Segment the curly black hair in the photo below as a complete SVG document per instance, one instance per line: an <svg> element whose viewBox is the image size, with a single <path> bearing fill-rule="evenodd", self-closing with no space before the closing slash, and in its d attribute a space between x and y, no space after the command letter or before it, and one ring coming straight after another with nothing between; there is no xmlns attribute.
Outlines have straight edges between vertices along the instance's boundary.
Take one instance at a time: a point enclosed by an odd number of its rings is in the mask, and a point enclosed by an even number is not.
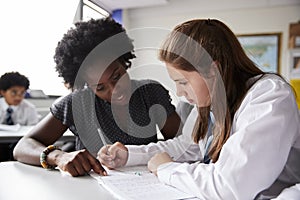
<svg viewBox="0 0 300 200"><path fill-rule="evenodd" d="M29 87L30 83L29 79L25 76L21 74L18 72L10 72L3 74L0 78L0 90L4 90L5 91L11 88L12 87L16 86L20 86L25 87L26 91Z"/></svg>
<svg viewBox="0 0 300 200"><path fill-rule="evenodd" d="M65 85L67 85L72 89L84 88L84 81L75 81L77 75L81 65L90 52L99 44L105 40L115 35L123 32L126 36L122 38L122 45L130 51L118 57L119 62L127 69L131 66L131 59L135 58L135 55L133 53L133 45L131 40L126 33L124 28L110 17L101 19L91 19L86 22L78 22L75 24L75 28L71 28L63 37L61 41L58 44L55 51L54 60L56 64L56 70L60 76L58 77L63 77Z"/></svg>

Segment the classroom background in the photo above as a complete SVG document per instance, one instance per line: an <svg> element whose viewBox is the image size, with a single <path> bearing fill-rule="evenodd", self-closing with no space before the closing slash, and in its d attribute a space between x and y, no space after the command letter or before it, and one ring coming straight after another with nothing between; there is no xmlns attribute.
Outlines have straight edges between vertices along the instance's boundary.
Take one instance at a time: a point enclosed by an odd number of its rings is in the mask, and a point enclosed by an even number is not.
<svg viewBox="0 0 300 200"><path fill-rule="evenodd" d="M151 76L156 79L161 80L169 87L173 87L171 83L165 80L169 78L163 73L159 73L154 69L153 74L140 69L150 65L154 66L163 64L157 58L157 53L155 49L147 48L149 41L156 41L154 45L159 46L159 42L164 38L165 34L177 24L192 18L215 18L225 22L238 35L271 34L280 33L278 61L278 70L286 79L290 78L294 63L293 58L300 58L299 29L295 41L294 48L289 48L290 32L290 24L297 24L300 20L300 0L271 0L267 1L255 0L229 0L225 2L218 0L209 1L197 0L151 0L124 0L120 1L100 0L55 0L42 2L35 0L27 1L5 1L1 3L0 14L2 21L0 44L0 51L2 55L0 62L0 74L10 71L17 71L28 76L31 82L31 89L41 90L47 95L57 96L68 94L68 90L64 86L54 69L55 65L53 59L55 47L65 31L71 27L74 22L91 18L98 18L107 15L111 15L122 24L134 39L138 58L134 61L132 70L133 76L140 77ZM156 34L152 30L147 32L147 28L154 28L164 30Z"/></svg>
<svg viewBox="0 0 300 200"><path fill-rule="evenodd" d="M245 46L245 50L250 52L249 56L254 55L254 60L266 70L278 72L285 78L292 83L300 98L300 74L299 70L300 52L300 0L270 0L266 1L256 0L229 0L225 2L218 0L209 1L197 0L151 0L124 0L120 1L100 0L50 0L42 3L36 0L26 1L3 1L0 10L0 16L3 20L0 36L0 51L2 56L0 62L0 74L11 71L17 71L27 76L30 81L30 96L28 100L34 104L42 118L49 112L49 108L56 99L71 92L64 86L62 78L58 77L53 59L54 52L58 42L66 31L77 21L104 17L110 15L124 26L130 36L134 41L135 53L138 58L134 60L129 73L132 78L141 79L149 78L160 81L170 92L174 106L181 100L176 96L175 87L164 69L159 66L164 64L158 60L157 53L160 43L175 25L187 20L195 18L216 18L227 24L241 39L251 43ZM259 42L261 38L271 43L265 43L263 53L260 46L256 46L257 50L251 49L251 45L257 45L253 40ZM264 56L270 60L264 61ZM300 108L300 101L297 101Z"/></svg>

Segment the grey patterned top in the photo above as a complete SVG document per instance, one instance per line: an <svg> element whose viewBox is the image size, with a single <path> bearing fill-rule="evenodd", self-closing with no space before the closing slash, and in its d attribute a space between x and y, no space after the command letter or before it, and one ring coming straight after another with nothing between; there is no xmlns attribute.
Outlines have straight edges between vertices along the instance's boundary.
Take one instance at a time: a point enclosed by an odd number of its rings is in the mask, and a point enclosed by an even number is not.
<svg viewBox="0 0 300 200"><path fill-rule="evenodd" d="M102 146L106 143L113 143L118 141L124 144L146 144L157 141L157 131L156 126L164 124L166 117L175 112L175 108L171 103L171 99L167 90L158 83L151 80L132 80L131 84L133 93L130 99L129 105L126 109L126 113L130 116L123 120L122 129L120 127L117 119L114 114L117 110L109 103L99 98L88 88L74 92L66 96L59 101L52 105L50 109L53 116L69 127L70 130L77 136L78 136L84 147L88 149L92 153L97 153ZM102 137L101 137L97 130L99 127L101 131Z"/></svg>

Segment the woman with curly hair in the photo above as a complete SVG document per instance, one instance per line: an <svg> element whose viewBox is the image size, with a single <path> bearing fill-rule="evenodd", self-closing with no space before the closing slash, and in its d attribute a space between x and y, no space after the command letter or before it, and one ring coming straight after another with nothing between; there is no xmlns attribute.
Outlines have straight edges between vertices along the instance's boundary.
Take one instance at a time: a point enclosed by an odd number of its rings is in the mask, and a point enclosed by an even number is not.
<svg viewBox="0 0 300 200"><path fill-rule="evenodd" d="M165 139L174 137L180 124L180 119L171 103L171 99L166 89L156 82L151 80L131 80L127 72L131 65L131 61L134 57L132 40L128 36L122 26L110 18L96 20L92 19L87 22L79 22L65 34L57 46L54 58L59 76L63 78L65 83L73 92L52 105L50 114L43 119L28 135L21 139L14 151L15 158L22 162L35 165L41 165L46 168L58 167L74 176L83 175L92 169L101 174L106 173L95 157L100 148L105 144L119 141L126 144L146 144L157 141L157 135L156 126L160 128ZM51 145L62 136L68 128L79 138L76 147L77 151L71 152L64 152Z"/></svg>

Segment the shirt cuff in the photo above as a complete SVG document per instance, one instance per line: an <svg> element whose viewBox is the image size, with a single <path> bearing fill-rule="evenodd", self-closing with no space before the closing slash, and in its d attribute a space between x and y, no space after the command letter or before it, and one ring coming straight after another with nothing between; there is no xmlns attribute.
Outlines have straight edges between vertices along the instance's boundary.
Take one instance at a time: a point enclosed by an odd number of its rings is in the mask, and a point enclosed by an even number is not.
<svg viewBox="0 0 300 200"><path fill-rule="evenodd" d="M151 156L152 155L147 155L147 153L142 152L138 146L132 145L128 145L130 146L124 145L127 147L128 151L128 158L125 166L146 165L149 160L150 160Z"/></svg>
<svg viewBox="0 0 300 200"><path fill-rule="evenodd" d="M171 185L171 177L174 172L174 169L180 165L182 163L173 162L170 162L163 164L158 167L157 170L157 176L160 181L168 185Z"/></svg>

